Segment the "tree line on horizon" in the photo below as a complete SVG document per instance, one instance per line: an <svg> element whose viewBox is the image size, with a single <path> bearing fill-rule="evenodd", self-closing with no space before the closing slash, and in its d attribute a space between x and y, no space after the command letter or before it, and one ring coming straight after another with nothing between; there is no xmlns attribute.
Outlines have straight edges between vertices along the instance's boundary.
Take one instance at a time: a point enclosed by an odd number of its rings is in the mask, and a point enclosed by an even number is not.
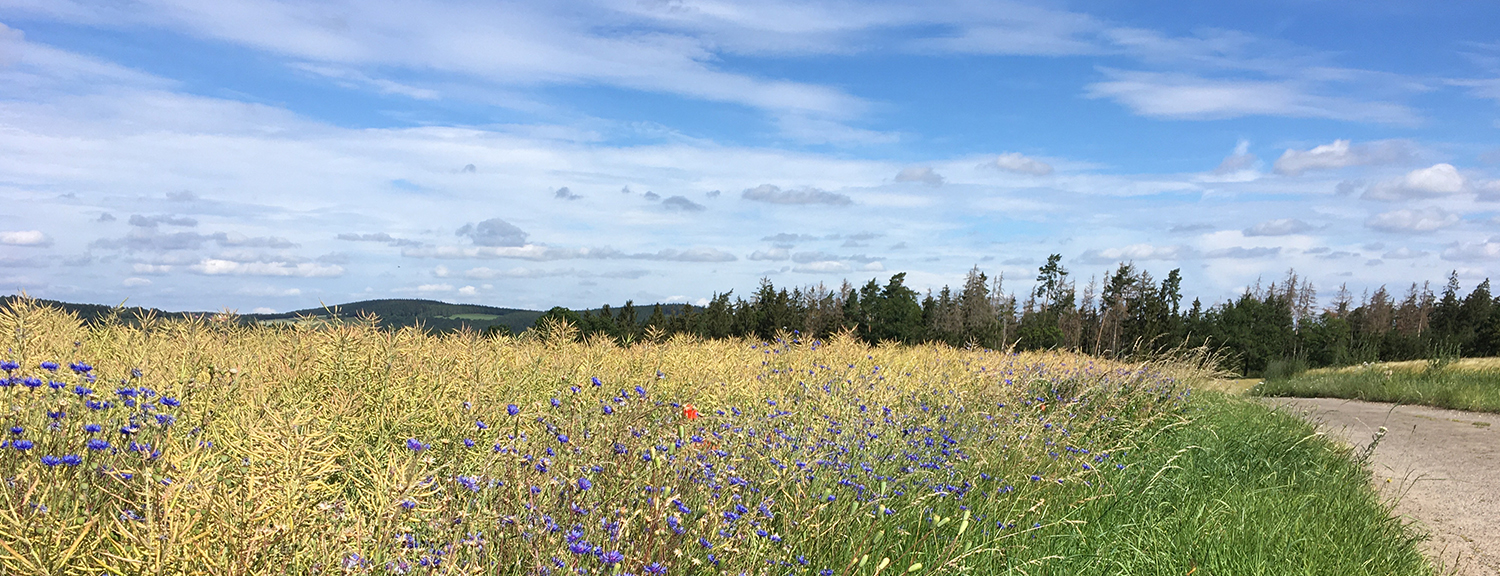
<svg viewBox="0 0 1500 576"><path fill-rule="evenodd" d="M577 328L579 338L607 337L623 343L684 333L706 338L750 337L768 340L794 333L805 339L822 338L847 330L870 344L887 341L1023 350L1066 349L1110 358L1159 353L1181 347L1204 347L1225 353L1229 369L1250 376L1311 367L1337 366L1371 362L1500 355L1500 300L1491 294L1488 278L1464 295L1455 271L1438 294L1429 283L1414 284L1399 298L1383 287L1356 298L1342 285L1327 306L1319 307L1315 286L1291 270L1281 281L1250 287L1238 297L1207 305L1197 299L1183 306L1181 269L1174 269L1158 282L1150 273L1128 262L1080 289L1055 253L1039 268L1034 287L1020 299L1004 290L1004 276L990 277L975 266L959 287L921 294L905 285L906 273L896 273L882 286L875 278L860 286L779 288L764 277L749 299L733 296L733 291L715 294L705 306L681 305L665 309L658 303L644 319L631 301L616 311L607 305L597 310L578 312L559 306L550 310L537 321L564 321Z"/></svg>

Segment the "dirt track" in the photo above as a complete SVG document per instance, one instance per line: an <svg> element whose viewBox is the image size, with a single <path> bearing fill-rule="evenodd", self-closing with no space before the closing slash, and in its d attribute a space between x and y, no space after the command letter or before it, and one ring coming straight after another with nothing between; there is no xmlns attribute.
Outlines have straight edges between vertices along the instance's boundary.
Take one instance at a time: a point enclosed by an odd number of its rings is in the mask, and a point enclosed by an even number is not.
<svg viewBox="0 0 1500 576"><path fill-rule="evenodd" d="M1357 448L1367 446L1379 427L1388 429L1369 462L1377 486L1385 497L1397 500L1396 513L1407 519L1414 519L1433 536L1424 546L1442 567L1442 573L1469 576L1500 576L1500 415L1334 399L1264 398L1265 402L1319 422L1321 430Z"/></svg>

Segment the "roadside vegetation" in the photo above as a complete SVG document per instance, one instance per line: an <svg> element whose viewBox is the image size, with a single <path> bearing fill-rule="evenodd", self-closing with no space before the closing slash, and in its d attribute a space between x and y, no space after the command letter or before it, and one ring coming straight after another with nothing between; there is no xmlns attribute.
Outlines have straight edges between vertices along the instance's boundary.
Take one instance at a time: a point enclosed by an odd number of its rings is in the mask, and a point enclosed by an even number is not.
<svg viewBox="0 0 1500 576"><path fill-rule="evenodd" d="M1435 360L1382 363L1345 367L1295 371L1270 377L1253 387L1250 393L1265 396L1328 397L1403 404L1416 404L1449 409L1500 413L1500 358L1440 359Z"/></svg>
<svg viewBox="0 0 1500 576"><path fill-rule="evenodd" d="M605 337L578 339L572 325L551 323L518 337L380 329L374 322L249 327L224 317L94 324L20 298L0 311L6 344L0 418L0 573L11 574L702 574L894 575L939 574L1430 574L1411 529L1390 516L1347 451L1313 434L1309 424L1240 399L1192 389L1211 375L1183 359L1129 364L1064 352L1009 353L936 344L871 346L846 334L822 340L781 333L771 339L644 338L624 347Z"/></svg>

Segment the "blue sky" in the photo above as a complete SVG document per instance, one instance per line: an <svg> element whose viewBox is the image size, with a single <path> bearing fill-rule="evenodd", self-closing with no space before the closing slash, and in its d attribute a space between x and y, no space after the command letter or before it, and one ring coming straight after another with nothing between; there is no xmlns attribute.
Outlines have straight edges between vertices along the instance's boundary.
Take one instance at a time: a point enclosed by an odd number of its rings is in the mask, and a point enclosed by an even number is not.
<svg viewBox="0 0 1500 576"><path fill-rule="evenodd" d="M528 308L703 299L729 288L745 294L764 276L783 286L855 283L904 271L919 290L955 284L976 264L1024 295L1046 255L1058 252L1081 285L1128 260L1158 275L1182 267L1186 293L1214 303L1295 268L1329 296L1341 283L1359 291L1442 278L1455 269L1468 287L1491 274L1500 258L1500 6L1490 2L1275 1L1247 2L724 2L681 0L607 0L546 3L0 0L0 195L9 207L0 228L0 287L46 298L201 310L282 311L375 297L418 297Z"/></svg>

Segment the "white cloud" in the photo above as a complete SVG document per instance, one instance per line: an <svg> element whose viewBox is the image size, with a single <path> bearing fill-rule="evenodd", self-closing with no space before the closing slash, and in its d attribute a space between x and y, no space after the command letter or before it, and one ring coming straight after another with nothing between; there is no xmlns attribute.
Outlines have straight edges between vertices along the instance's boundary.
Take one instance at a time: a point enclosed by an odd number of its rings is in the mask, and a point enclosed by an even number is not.
<svg viewBox="0 0 1500 576"><path fill-rule="evenodd" d="M43 247L51 245L52 241L50 237L38 230L26 230L24 231L0 231L0 244L16 246Z"/></svg>
<svg viewBox="0 0 1500 576"><path fill-rule="evenodd" d="M256 314L275 314L276 312L275 308L265 307L256 307L251 310L251 313Z"/></svg>
<svg viewBox="0 0 1500 576"><path fill-rule="evenodd" d="M1258 157L1248 151L1249 142L1245 140L1240 140L1232 154L1224 159L1212 172L1214 175L1224 176L1239 173L1252 171L1259 161Z"/></svg>
<svg viewBox="0 0 1500 576"><path fill-rule="evenodd" d="M895 182L921 182L934 187L940 186L944 183L945 179L942 175L937 173L930 167L922 166L924 167L911 167L903 168L895 177Z"/></svg>
<svg viewBox="0 0 1500 576"><path fill-rule="evenodd" d="M1166 246L1157 246L1145 243L1139 243L1122 247L1091 250L1085 252L1080 258L1084 262L1096 264L1109 264L1128 261L1174 260L1179 260L1189 258L1195 255L1194 251L1190 248L1178 245Z"/></svg>
<svg viewBox="0 0 1500 576"><path fill-rule="evenodd" d="M1361 197L1366 199L1390 201L1417 198L1428 198L1454 194L1464 191L1466 187L1466 180L1452 164L1440 163L1427 168L1413 170L1400 178L1377 183L1369 187Z"/></svg>
<svg viewBox="0 0 1500 576"><path fill-rule="evenodd" d="M1261 222L1243 231L1245 236L1282 236L1302 233L1312 230L1312 226L1301 220L1292 218L1278 219Z"/></svg>
<svg viewBox="0 0 1500 576"><path fill-rule="evenodd" d="M994 161L985 165L1009 172L1039 176L1045 176L1053 173L1053 167L1046 162L1014 152L1000 154Z"/></svg>
<svg viewBox="0 0 1500 576"><path fill-rule="evenodd" d="M837 273L848 272L853 269L843 262L833 261L818 261L799 265L793 268L793 272L804 273Z"/></svg>
<svg viewBox="0 0 1500 576"><path fill-rule="evenodd" d="M1488 241L1482 242L1464 242L1452 244L1441 253L1444 260L1469 262L1490 261L1500 259L1500 243L1493 238Z"/></svg>
<svg viewBox="0 0 1500 576"><path fill-rule="evenodd" d="M416 291L425 293L440 292L448 292L453 290L453 286L451 284L441 283L434 283L432 284L423 284L416 287Z"/></svg>
<svg viewBox="0 0 1500 576"><path fill-rule="evenodd" d="M343 275L345 271L342 266L315 263L265 262L237 262L228 260L208 258L191 267L192 271L209 276L226 275L274 276L293 277L335 277Z"/></svg>
<svg viewBox="0 0 1500 576"><path fill-rule="evenodd" d="M146 278L134 277L129 277L122 281L122 285L126 287L141 287L151 285L152 281Z"/></svg>
<svg viewBox="0 0 1500 576"><path fill-rule="evenodd" d="M135 274L139 274L160 275L168 273L172 270L172 266L164 264L156 264L136 263L131 266Z"/></svg>
<svg viewBox="0 0 1500 576"><path fill-rule="evenodd" d="M458 290L458 294L466 296L473 296L478 294L478 290L475 286L467 285L462 287Z"/></svg>
<svg viewBox="0 0 1500 576"><path fill-rule="evenodd" d="M742 192L743 199L774 204L800 205L819 204L840 206L853 204L852 200L846 195L826 191L810 187L794 190L783 190L777 186L769 184L763 184L754 188L747 189Z"/></svg>
<svg viewBox="0 0 1500 576"><path fill-rule="evenodd" d="M774 248L766 250L757 250L749 255L748 259L754 261L779 261L788 260L790 256L789 250L784 248Z"/></svg>
<svg viewBox="0 0 1500 576"><path fill-rule="evenodd" d="M1348 140L1336 140L1330 144L1320 145L1308 150L1287 149L1274 165L1274 170L1279 174L1296 176L1308 171L1317 170L1329 170L1361 165L1401 163L1408 160L1414 155L1405 141L1391 140L1355 145Z"/></svg>
<svg viewBox="0 0 1500 576"><path fill-rule="evenodd" d="M1213 79L1177 73L1105 70L1109 80L1088 85L1086 95L1093 98L1110 98L1144 116L1187 119L1220 119L1250 116L1280 116L1410 125L1418 122L1418 116L1411 109L1400 105L1316 94L1301 82L1292 80Z"/></svg>
<svg viewBox="0 0 1500 576"><path fill-rule="evenodd" d="M1431 255L1429 251L1413 250L1404 246L1395 250L1385 252L1381 257L1384 259L1398 260L1423 258Z"/></svg>
<svg viewBox="0 0 1500 576"><path fill-rule="evenodd" d="M1458 223L1461 218L1438 207L1430 207L1423 209L1400 209L1375 215L1366 220L1366 226L1379 231L1402 233L1429 232L1451 226Z"/></svg>
<svg viewBox="0 0 1500 576"><path fill-rule="evenodd" d="M878 261L863 264L860 268L861 271L884 271L885 269L884 265Z"/></svg>

